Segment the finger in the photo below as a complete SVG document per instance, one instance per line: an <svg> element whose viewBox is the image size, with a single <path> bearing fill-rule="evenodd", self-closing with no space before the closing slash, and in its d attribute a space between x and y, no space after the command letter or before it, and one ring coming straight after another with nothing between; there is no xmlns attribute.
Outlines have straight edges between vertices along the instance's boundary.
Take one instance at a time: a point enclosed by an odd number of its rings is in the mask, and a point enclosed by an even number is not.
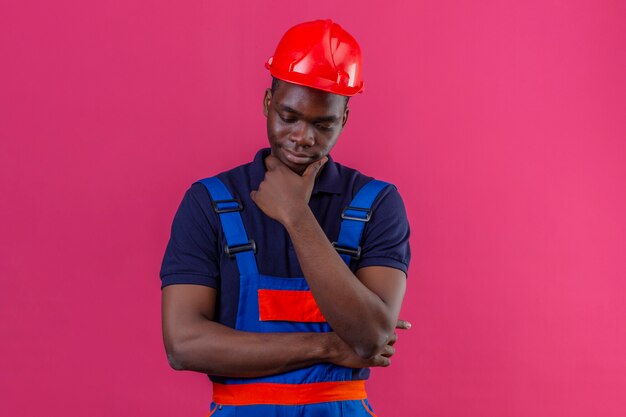
<svg viewBox="0 0 626 417"><path fill-rule="evenodd" d="M392 346L390 345L386 345L380 355L388 358L392 356L396 353L396 349Z"/></svg>
<svg viewBox="0 0 626 417"><path fill-rule="evenodd" d="M373 358L372 362L372 366L382 367L386 367L390 365L392 361L388 358L381 355L378 355Z"/></svg>
<svg viewBox="0 0 626 417"><path fill-rule="evenodd" d="M327 158L326 156L321 159L307 166L307 167L302 175L302 177L310 177L314 180L317 174L317 173L321 168L328 160L328 156Z"/></svg>
<svg viewBox="0 0 626 417"><path fill-rule="evenodd" d="M407 321L403 320L398 320L395 328L407 330L411 328L411 323Z"/></svg>
<svg viewBox="0 0 626 417"><path fill-rule="evenodd" d="M391 337L389 339L387 343L388 345L393 346L396 342L398 338L398 337L397 333L393 333Z"/></svg>

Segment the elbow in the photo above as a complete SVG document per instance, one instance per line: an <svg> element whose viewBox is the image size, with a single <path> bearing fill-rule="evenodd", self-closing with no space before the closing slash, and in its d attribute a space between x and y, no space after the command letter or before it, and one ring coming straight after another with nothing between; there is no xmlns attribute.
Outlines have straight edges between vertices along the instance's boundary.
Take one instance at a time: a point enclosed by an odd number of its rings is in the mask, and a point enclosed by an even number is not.
<svg viewBox="0 0 626 417"><path fill-rule="evenodd" d="M386 320L371 327L357 338L351 346L358 356L364 359L369 359L383 352L394 335L395 329L395 323L390 320Z"/></svg>
<svg viewBox="0 0 626 417"><path fill-rule="evenodd" d="M206 357L199 355L198 348L188 341L171 344L166 348L167 358L169 364L171 368L177 371L189 371L200 372L211 375L217 374L216 365L215 361L208 361Z"/></svg>
<svg viewBox="0 0 626 417"><path fill-rule="evenodd" d="M173 354L168 352L167 355L168 362L171 368L175 370L185 370L182 360L180 360L179 356Z"/></svg>
<svg viewBox="0 0 626 417"><path fill-rule="evenodd" d="M377 346L373 345L360 345L354 347L355 353L361 358L366 360L371 358L377 355L380 351L380 350Z"/></svg>
<svg viewBox="0 0 626 417"><path fill-rule="evenodd" d="M364 359L368 359L373 357L381 353L384 349L390 339L390 335L385 332L380 332L373 337L367 338L360 341L352 346L353 349L358 356Z"/></svg>
<svg viewBox="0 0 626 417"><path fill-rule="evenodd" d="M166 349L167 359L169 364L171 368L178 371L187 370L192 369L188 359L188 355L185 354L184 349L181 348L179 344L171 343L166 343Z"/></svg>

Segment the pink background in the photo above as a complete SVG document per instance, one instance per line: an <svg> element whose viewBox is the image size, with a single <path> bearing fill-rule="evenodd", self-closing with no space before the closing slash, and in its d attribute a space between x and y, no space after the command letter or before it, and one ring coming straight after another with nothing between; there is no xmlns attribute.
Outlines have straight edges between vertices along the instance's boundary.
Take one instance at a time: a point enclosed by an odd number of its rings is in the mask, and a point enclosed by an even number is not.
<svg viewBox="0 0 626 417"><path fill-rule="evenodd" d="M293 2L138 1L93 2L21 0L0 5L0 243L0 416L205 416L211 398L207 376L169 369L161 339L159 269L174 212L190 182L247 161L267 142L260 101L270 78L263 66L285 29L301 21L332 16L358 39L364 51L366 91L352 100L350 121L333 154L336 160L398 185L411 220L413 258L403 315L414 327L401 335L392 367L375 371L368 391L379 417L626 416L626 35L626 7L622 1L565 1Z"/></svg>

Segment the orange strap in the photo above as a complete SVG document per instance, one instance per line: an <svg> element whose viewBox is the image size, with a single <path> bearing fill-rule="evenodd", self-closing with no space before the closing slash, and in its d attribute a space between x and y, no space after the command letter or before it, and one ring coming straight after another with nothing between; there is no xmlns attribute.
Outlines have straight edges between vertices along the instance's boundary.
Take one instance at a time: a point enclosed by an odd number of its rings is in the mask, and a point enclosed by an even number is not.
<svg viewBox="0 0 626 417"><path fill-rule="evenodd" d="M213 383L213 401L218 404L231 405L273 404L278 405L298 405L334 401L361 400L367 398L364 380L352 381L326 382L302 384L256 383L246 384L225 384Z"/></svg>
<svg viewBox="0 0 626 417"><path fill-rule="evenodd" d="M319 309L311 291L293 290L279 290L259 289L258 294L259 312L261 321L280 321L303 322L327 322Z"/></svg>

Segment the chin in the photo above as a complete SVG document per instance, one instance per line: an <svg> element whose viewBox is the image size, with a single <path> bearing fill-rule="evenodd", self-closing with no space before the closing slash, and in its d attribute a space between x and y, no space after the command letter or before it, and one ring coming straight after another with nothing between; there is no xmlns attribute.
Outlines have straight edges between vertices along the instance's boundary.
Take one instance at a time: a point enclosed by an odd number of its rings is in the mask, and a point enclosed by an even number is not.
<svg viewBox="0 0 626 417"><path fill-rule="evenodd" d="M299 175L302 175L306 169L308 165L304 166L303 165L299 165L287 164L287 165L290 169L291 170Z"/></svg>

